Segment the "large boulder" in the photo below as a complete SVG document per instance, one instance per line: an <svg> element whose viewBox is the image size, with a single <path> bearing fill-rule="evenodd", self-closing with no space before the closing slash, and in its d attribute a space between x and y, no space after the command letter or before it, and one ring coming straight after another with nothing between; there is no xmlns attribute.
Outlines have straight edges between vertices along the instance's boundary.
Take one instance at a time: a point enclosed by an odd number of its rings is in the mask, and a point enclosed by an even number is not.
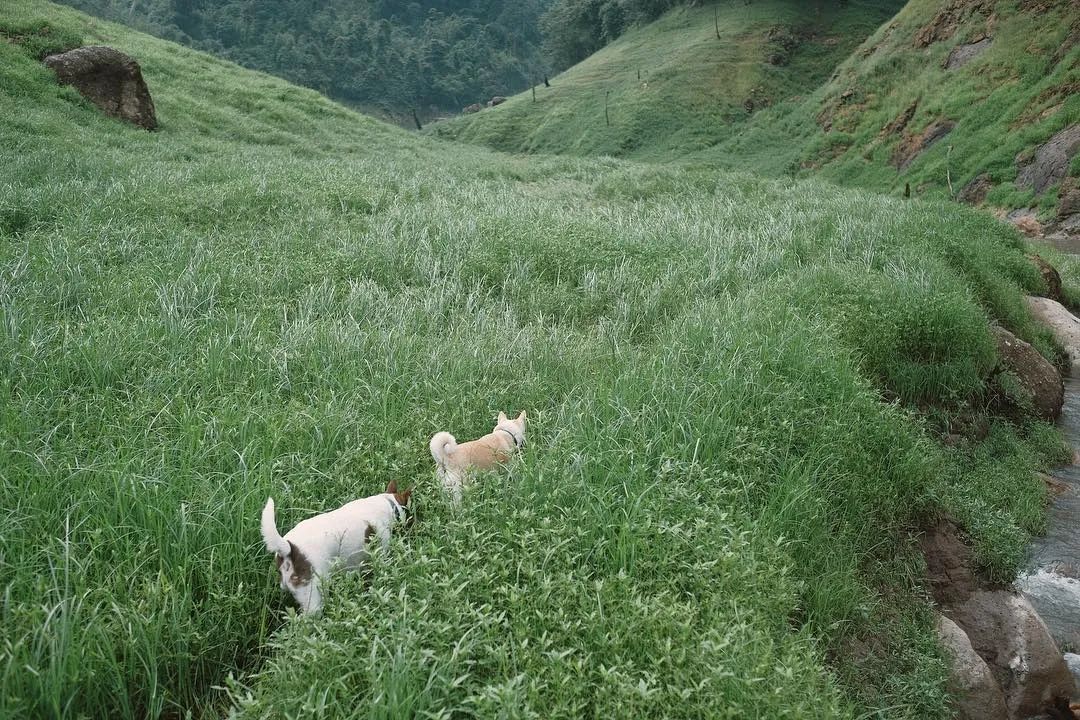
<svg viewBox="0 0 1080 720"><path fill-rule="evenodd" d="M1080 320L1059 302L1049 298L1029 296L1025 298L1028 308L1035 320L1050 329L1056 339L1066 351L1074 370L1080 369Z"/></svg>
<svg viewBox="0 0 1080 720"><path fill-rule="evenodd" d="M1010 720L1005 697L987 664L974 649L966 633L953 621L939 614L936 625L937 633L950 661L950 669L948 681L948 692L952 700L957 720Z"/></svg>
<svg viewBox="0 0 1080 720"><path fill-rule="evenodd" d="M1018 382L1024 397L1017 397L1012 388L999 387L999 400L1006 411L1012 414L1020 414L1029 410L1042 419L1053 421L1060 415L1064 400L1064 386L1060 375L1053 365L1032 346L1001 327L994 327L992 330L1001 359L1001 367Z"/></svg>
<svg viewBox="0 0 1080 720"><path fill-rule="evenodd" d="M119 118L149 130L155 129L157 124L154 105L138 64L133 58L112 48L101 46L88 46L46 57L43 62L56 73L58 81L62 84L71 85L81 94L111 116Z"/></svg>
<svg viewBox="0 0 1080 720"><path fill-rule="evenodd" d="M1050 635L1045 624L1024 596L1005 590L979 590L962 604L951 611L951 619L965 631L973 648L986 663L1002 691L1011 717L1024 718L1040 714L1058 698L1069 698L1075 693L1076 685L1062 654Z"/></svg>

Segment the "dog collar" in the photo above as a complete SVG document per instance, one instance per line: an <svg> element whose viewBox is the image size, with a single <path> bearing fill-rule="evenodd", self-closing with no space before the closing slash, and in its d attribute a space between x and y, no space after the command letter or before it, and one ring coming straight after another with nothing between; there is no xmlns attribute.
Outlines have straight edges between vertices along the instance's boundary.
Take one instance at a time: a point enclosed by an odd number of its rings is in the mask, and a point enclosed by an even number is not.
<svg viewBox="0 0 1080 720"><path fill-rule="evenodd" d="M513 432L503 427L498 427L495 429L504 432L511 436L512 439L516 448L520 448L524 446L524 442L523 438L519 440L518 436Z"/></svg>
<svg viewBox="0 0 1080 720"><path fill-rule="evenodd" d="M399 503L391 496L386 498L391 507L394 514L394 522L396 523L404 521L408 518L408 509Z"/></svg>

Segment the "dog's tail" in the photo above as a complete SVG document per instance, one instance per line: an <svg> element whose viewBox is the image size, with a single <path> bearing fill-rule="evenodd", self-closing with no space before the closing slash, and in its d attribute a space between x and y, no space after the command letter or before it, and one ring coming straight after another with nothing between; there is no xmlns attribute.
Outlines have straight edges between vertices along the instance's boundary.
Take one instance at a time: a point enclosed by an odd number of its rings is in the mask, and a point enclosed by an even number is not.
<svg viewBox="0 0 1080 720"><path fill-rule="evenodd" d="M444 466L448 457L457 451L457 445L455 437L448 432L443 431L435 434L431 439L429 446L434 461L440 466Z"/></svg>
<svg viewBox="0 0 1080 720"><path fill-rule="evenodd" d="M264 541L269 552L278 554L283 557L288 557L291 552L291 545L279 533L276 527L275 516L275 507L274 500L270 496L262 512L261 521L261 530Z"/></svg>

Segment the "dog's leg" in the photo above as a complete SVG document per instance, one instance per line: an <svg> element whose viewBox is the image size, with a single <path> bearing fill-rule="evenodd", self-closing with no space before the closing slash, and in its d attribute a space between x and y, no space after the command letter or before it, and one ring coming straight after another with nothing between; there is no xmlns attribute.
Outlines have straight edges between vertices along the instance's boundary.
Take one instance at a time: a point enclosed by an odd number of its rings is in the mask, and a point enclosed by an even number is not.
<svg viewBox="0 0 1080 720"><path fill-rule="evenodd" d="M307 587L306 603L303 605L305 614L317 614L321 612L322 606L322 595L319 587L318 576L313 576Z"/></svg>

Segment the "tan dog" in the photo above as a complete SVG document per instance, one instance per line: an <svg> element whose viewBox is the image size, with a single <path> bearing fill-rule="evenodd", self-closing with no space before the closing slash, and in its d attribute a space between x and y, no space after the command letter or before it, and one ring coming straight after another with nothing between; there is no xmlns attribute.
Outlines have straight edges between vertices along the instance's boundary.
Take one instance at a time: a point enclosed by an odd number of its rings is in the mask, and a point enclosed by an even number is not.
<svg viewBox="0 0 1080 720"><path fill-rule="evenodd" d="M455 503L460 501L462 488L472 472L491 469L509 461L516 451L524 447L525 437L526 412L522 411L516 419L510 421L502 411L498 416L498 422L492 432L476 440L459 444L449 432L439 432L432 437L429 447L437 466L437 473L444 486L451 494Z"/></svg>

